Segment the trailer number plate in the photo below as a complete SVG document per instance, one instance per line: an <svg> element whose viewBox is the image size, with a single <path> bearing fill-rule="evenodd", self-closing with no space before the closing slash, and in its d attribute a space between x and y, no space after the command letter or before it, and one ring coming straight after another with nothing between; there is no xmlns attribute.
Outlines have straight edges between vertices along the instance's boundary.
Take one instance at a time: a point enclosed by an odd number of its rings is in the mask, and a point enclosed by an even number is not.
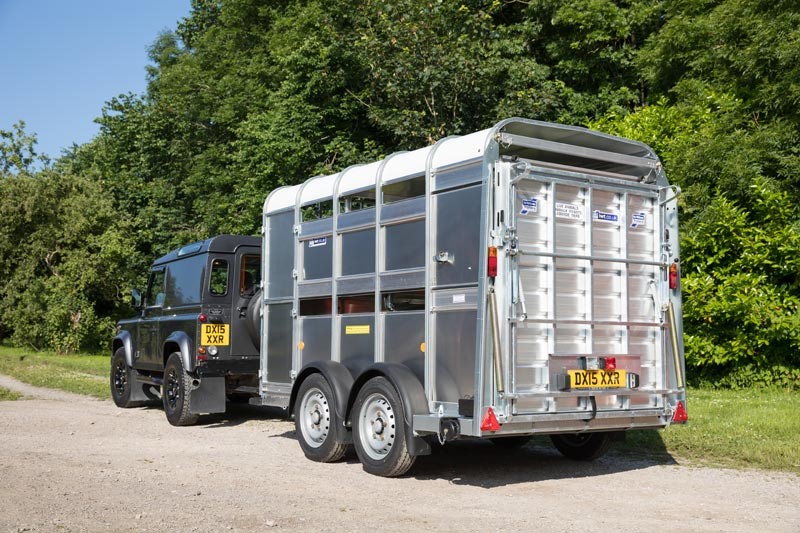
<svg viewBox="0 0 800 533"><path fill-rule="evenodd" d="M200 344L208 346L225 346L229 345L229 333L230 329L229 324L201 324L201 342Z"/></svg>
<svg viewBox="0 0 800 533"><path fill-rule="evenodd" d="M568 370L569 380L571 389L582 389L623 388L627 386L627 376L625 370L606 371L602 370Z"/></svg>

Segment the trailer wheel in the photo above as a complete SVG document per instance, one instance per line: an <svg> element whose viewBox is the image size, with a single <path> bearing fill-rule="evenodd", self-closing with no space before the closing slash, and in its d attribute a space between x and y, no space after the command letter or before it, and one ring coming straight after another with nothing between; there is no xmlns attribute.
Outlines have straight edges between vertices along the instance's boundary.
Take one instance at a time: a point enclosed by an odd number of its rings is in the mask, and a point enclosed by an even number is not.
<svg viewBox="0 0 800 533"><path fill-rule="evenodd" d="M606 453L610 447L611 439L608 433L563 434L551 435L550 437L555 447L566 457L575 460L580 460L587 461L597 459Z"/></svg>
<svg viewBox="0 0 800 533"><path fill-rule="evenodd" d="M189 413L191 390L191 381L183 366L180 354L174 352L168 358L164 373L164 379L162 397L164 410L169 423L175 426L186 426L195 424L199 415Z"/></svg>
<svg viewBox="0 0 800 533"><path fill-rule="evenodd" d="M306 457L316 462L335 462L342 458L347 450L347 444L340 442L337 438L339 422L335 410L332 390L326 378L320 374L312 374L300 384L297 396L299 400L295 403L294 412L296 434L301 447Z"/></svg>
<svg viewBox="0 0 800 533"><path fill-rule="evenodd" d="M354 418L353 422L354 440L356 451L365 471L372 474L385 477L393 477L402 475L410 469L417 457L409 455L406 439L406 429L402 403L394 386L385 377L375 377L366 382L359 392L353 406Z"/></svg>
<svg viewBox="0 0 800 533"><path fill-rule="evenodd" d="M131 400L134 375L133 369L127 365L123 348L119 348L115 352L111 359L110 386L112 398L116 406L122 408L128 408L141 406L145 402L135 401Z"/></svg>

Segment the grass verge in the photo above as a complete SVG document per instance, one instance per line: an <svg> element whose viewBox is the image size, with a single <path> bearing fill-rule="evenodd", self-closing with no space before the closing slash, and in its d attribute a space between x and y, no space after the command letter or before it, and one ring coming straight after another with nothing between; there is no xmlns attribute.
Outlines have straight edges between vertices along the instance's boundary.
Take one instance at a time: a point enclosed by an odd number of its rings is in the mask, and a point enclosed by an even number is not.
<svg viewBox="0 0 800 533"><path fill-rule="evenodd" d="M36 386L57 389L104 399L109 398L110 393L108 381L110 361L108 356L88 355L58 355L46 352L34 352L29 350L0 346L0 373L13 377L23 382Z"/></svg>
<svg viewBox="0 0 800 533"><path fill-rule="evenodd" d="M641 455L663 459L671 457L683 464L709 466L779 470L800 473L800 417L796 416L800 408L800 393L771 389L729 390L690 389L687 394L689 421L687 425L674 425L663 431L650 430L629 432L626 441L614 447L621 454Z"/></svg>
<svg viewBox="0 0 800 533"><path fill-rule="evenodd" d="M0 387L0 401L12 401L17 400L23 396L16 392Z"/></svg>

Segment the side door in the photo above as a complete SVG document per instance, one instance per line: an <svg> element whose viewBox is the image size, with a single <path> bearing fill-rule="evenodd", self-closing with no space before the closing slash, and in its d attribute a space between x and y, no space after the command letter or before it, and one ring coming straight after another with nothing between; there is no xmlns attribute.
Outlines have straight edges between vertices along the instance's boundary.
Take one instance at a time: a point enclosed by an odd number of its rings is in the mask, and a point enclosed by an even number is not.
<svg viewBox="0 0 800 533"><path fill-rule="evenodd" d="M139 323L135 366L142 369L159 370L163 365L160 352L159 333L159 322L163 312L163 308L166 295L165 284L165 269L161 267L153 270L150 274L141 318Z"/></svg>
<svg viewBox="0 0 800 533"><path fill-rule="evenodd" d="M237 252L235 261L233 295L234 308L232 312L231 323L231 355L256 356L259 352L259 347L253 338L259 336L250 334L260 330L260 317L249 317L254 319L254 323L248 324L247 310L250 303L258 290L261 277L261 258L259 250L246 248Z"/></svg>

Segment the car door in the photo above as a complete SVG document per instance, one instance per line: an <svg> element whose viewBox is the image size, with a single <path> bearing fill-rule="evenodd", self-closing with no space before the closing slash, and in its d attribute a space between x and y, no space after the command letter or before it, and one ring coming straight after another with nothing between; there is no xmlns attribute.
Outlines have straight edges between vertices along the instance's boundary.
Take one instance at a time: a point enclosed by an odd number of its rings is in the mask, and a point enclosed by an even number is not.
<svg viewBox="0 0 800 533"><path fill-rule="evenodd" d="M159 323L162 313L166 294L165 289L165 272L164 267L152 270L149 279L141 318L138 329L138 334L135 366L138 368L156 370L161 369L163 363L160 351L159 332Z"/></svg>
<svg viewBox="0 0 800 533"><path fill-rule="evenodd" d="M247 314L248 306L258 289L261 278L260 271L261 259L257 249L249 248L239 249L236 255L235 281L233 298L234 308L232 315L231 354L236 355L257 355L259 348L253 341L248 329L247 323L248 319Z"/></svg>

